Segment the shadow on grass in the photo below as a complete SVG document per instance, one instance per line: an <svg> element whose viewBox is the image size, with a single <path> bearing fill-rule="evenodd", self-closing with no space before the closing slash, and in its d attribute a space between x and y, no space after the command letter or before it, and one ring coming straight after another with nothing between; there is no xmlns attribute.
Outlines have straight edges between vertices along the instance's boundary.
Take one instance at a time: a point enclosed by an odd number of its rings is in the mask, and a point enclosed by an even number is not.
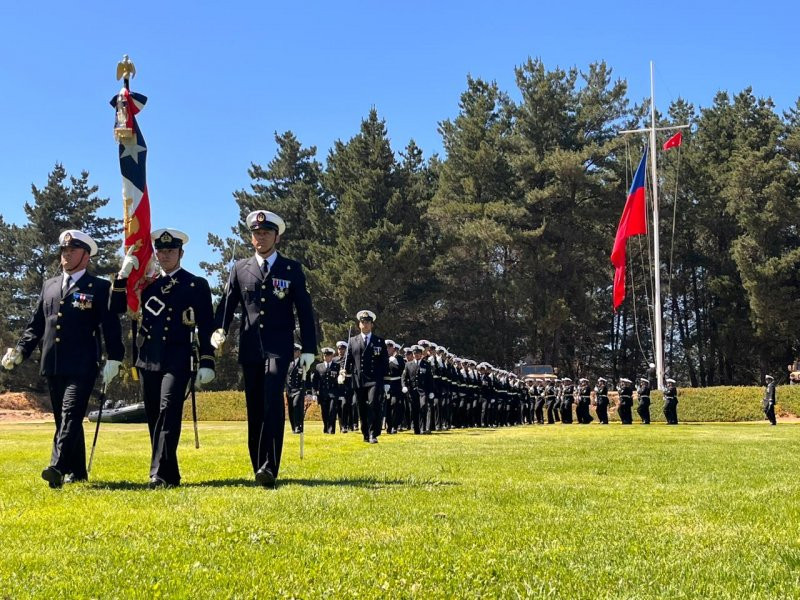
<svg viewBox="0 0 800 600"><path fill-rule="evenodd" d="M379 489L391 487L412 487L417 488L450 486L461 485L456 482L427 479L386 479L364 478L348 478L344 477L333 479L317 479L295 478L279 479L276 486L296 485L310 487L355 487L373 489ZM185 488L213 488L236 487L260 487L253 479L239 478L199 481L185 483L178 487ZM148 482L114 481L100 481L87 484L90 488L98 490L119 490L130 491L149 490Z"/></svg>
<svg viewBox="0 0 800 600"><path fill-rule="evenodd" d="M278 485L297 485L309 487L322 487L326 486L337 487L359 487L377 489L391 487L429 487L450 486L461 485L455 482L426 479L392 479L356 478L314 479L296 478L278 479Z"/></svg>

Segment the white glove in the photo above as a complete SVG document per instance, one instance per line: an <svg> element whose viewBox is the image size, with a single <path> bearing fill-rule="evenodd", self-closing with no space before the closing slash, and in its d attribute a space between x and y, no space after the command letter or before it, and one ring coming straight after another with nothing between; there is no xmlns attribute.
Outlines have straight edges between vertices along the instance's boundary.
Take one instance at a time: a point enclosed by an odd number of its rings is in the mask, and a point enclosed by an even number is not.
<svg viewBox="0 0 800 600"><path fill-rule="evenodd" d="M17 365L21 363L23 359L22 354L15 348L7 348L7 350L1 361L3 367L9 370L13 369Z"/></svg>
<svg viewBox="0 0 800 600"><path fill-rule="evenodd" d="M404 393L408 393L408 388L404 386L402 389L403 394Z"/></svg>
<svg viewBox="0 0 800 600"><path fill-rule="evenodd" d="M345 382L345 380L346 376L344 372L340 372L338 376L337 377L337 381L339 385L343 385Z"/></svg>
<svg viewBox="0 0 800 600"><path fill-rule="evenodd" d="M433 398L434 400L434 393L429 393L428 396L428 398L432 400Z"/></svg>
<svg viewBox="0 0 800 600"><path fill-rule="evenodd" d="M121 365L121 362L116 360L111 359L107 359L103 369L102 380L104 385L108 385L116 378L119 373Z"/></svg>
<svg viewBox="0 0 800 600"><path fill-rule="evenodd" d="M212 333L210 340L212 346L216 349L220 348L224 343L226 339L226 335L223 328L219 328Z"/></svg>
<svg viewBox="0 0 800 600"><path fill-rule="evenodd" d="M314 361L315 357L314 353L301 353L300 358L300 366L302 370L303 376L307 373Z"/></svg>
<svg viewBox="0 0 800 600"><path fill-rule="evenodd" d="M384 393L387 394L389 393L390 389L390 385L388 384L384 384L383 389L384 387Z"/></svg>
<svg viewBox="0 0 800 600"><path fill-rule="evenodd" d="M131 246L126 253L122 261L118 275L119 278L127 278L133 270L139 268L139 261L138 257L134 256L135 246Z"/></svg>
<svg viewBox="0 0 800 600"><path fill-rule="evenodd" d="M212 381L215 377L215 373L213 369L202 367L198 371L195 382L196 386L201 386Z"/></svg>

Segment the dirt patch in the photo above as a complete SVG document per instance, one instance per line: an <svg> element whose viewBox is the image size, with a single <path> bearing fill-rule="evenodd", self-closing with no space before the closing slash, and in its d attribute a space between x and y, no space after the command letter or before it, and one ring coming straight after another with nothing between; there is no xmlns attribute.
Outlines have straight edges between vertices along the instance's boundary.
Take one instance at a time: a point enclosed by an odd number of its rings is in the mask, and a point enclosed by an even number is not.
<svg viewBox="0 0 800 600"><path fill-rule="evenodd" d="M53 420L52 409L49 398L46 394L36 394L29 392L9 392L0 394L0 422L8 422L42 420Z"/></svg>

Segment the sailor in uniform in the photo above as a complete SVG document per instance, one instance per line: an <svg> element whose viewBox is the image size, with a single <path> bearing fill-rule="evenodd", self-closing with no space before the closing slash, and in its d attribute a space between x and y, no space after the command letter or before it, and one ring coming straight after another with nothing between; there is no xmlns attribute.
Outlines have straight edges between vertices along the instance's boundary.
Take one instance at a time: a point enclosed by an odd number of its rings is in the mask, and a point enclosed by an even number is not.
<svg viewBox="0 0 800 600"><path fill-rule="evenodd" d="M369 310L361 310L356 315L359 325L360 332L349 339L347 352L349 356L345 371L339 373L338 380L341 385L345 382L345 373L351 374L354 393L357 400L362 435L365 441L373 444L377 443L383 419L383 397L389 386L384 381L389 366L388 353L383 338L373 333L373 328L376 317L375 313Z"/></svg>
<svg viewBox="0 0 800 600"><path fill-rule="evenodd" d="M136 366L141 375L143 397L151 442L150 487L178 486L181 478L176 454L181 431L183 407L193 368L199 367L195 376L195 384L200 386L214 380L214 357L210 339L213 328L213 313L210 289L206 280L190 273L180 266L184 246L188 241L188 235L176 229L168 228L155 230L151 234L155 249L155 256L161 268L161 274L143 290L141 298L141 319L135 341L138 351Z"/></svg>
<svg viewBox="0 0 800 600"><path fill-rule="evenodd" d="M108 385L118 373L124 354L119 317L109 306L112 287L108 280L96 277L86 270L91 258L97 254L98 246L90 236L78 230L62 231L59 237L61 273L45 281L31 319L15 347L7 349L2 359L2 366L10 370L28 358L41 341L41 374L46 377L55 420L55 428L50 464L40 475L53 488L59 488L66 482L87 480L83 420L99 369L102 353L101 336L104 343L107 358L103 370L103 383ZM124 299L124 281L117 287L123 294L116 294Z"/></svg>
<svg viewBox="0 0 800 600"><path fill-rule="evenodd" d="M248 448L256 482L265 487L275 487L279 469L283 443L285 417L283 395L286 375L293 355L295 312L300 329L301 345L300 364L304 373L311 368L316 352L316 330L311 298L306 287L306 279L300 264L277 253L277 246L287 226L279 215L266 210L255 210L246 219L255 255L235 263L216 311L215 322L217 328L212 337L213 346L221 347L238 307L242 308L239 341L239 359L244 378L248 420Z"/></svg>

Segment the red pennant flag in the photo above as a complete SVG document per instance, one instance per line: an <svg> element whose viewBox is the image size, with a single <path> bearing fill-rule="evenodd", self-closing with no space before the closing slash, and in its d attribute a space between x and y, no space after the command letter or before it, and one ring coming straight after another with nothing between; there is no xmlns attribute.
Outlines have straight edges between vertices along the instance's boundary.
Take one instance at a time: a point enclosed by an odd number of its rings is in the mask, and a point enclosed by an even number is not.
<svg viewBox="0 0 800 600"><path fill-rule="evenodd" d="M682 142L682 132L678 132L667 140L663 145L663 150L668 150L671 148L680 146Z"/></svg>
<svg viewBox="0 0 800 600"><path fill-rule="evenodd" d="M623 302L625 294L626 247L627 239L632 236L646 233L645 186L645 177L647 150L645 149L632 183L616 234L613 249L611 255L611 261L615 268L613 292L613 306L615 311Z"/></svg>

